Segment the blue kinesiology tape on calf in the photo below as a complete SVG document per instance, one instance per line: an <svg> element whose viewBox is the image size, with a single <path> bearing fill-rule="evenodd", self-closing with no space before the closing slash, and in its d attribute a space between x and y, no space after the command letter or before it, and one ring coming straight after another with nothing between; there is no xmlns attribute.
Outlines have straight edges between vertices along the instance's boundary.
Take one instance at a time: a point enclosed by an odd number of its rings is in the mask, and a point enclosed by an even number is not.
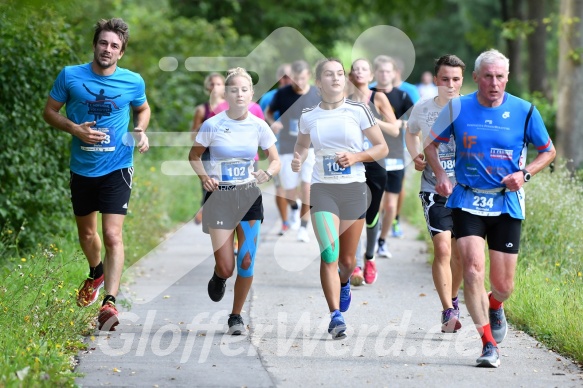
<svg viewBox="0 0 583 388"><path fill-rule="evenodd" d="M242 277L251 277L254 273L254 266L257 249L257 242L259 237L261 221L255 220L253 225L248 221L241 221L240 224L243 230L244 236L244 240L237 254L237 265L238 275ZM243 268L244 258L248 255L250 262L247 268Z"/></svg>

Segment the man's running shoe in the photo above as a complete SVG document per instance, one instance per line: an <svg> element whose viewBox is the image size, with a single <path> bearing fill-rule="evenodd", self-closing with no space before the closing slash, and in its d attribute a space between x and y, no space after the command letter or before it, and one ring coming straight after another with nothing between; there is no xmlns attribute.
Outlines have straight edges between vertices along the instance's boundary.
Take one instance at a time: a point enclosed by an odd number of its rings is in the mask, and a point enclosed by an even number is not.
<svg viewBox="0 0 583 388"><path fill-rule="evenodd" d="M441 330L442 333L456 333L462 326L459 320L459 310L452 308L448 308L442 312L441 317L441 321L442 325Z"/></svg>
<svg viewBox="0 0 583 388"><path fill-rule="evenodd" d="M291 209L289 220L290 218L290 228L293 230L297 230L299 229L301 225L300 212L300 208L296 209ZM298 205L301 206L301 205L302 204Z"/></svg>
<svg viewBox="0 0 583 388"><path fill-rule="evenodd" d="M211 300L215 302L219 302L223 297L225 293L226 287L226 279L219 279L214 273L213 276L210 280L208 284L208 293Z"/></svg>
<svg viewBox="0 0 583 388"><path fill-rule="evenodd" d="M229 314L228 322L229 330L228 328L228 333L232 335L240 335L245 332L245 326L242 318L241 315L237 314Z"/></svg>
<svg viewBox="0 0 583 388"><path fill-rule="evenodd" d="M489 308L489 317L490 325L492 333L494 339L497 343L501 343L505 338L507 334L508 328L503 306L496 310Z"/></svg>
<svg viewBox="0 0 583 388"><path fill-rule="evenodd" d="M100 308L98 316L98 322L99 324L98 329L104 331L115 331L115 327L119 324L118 316L118 312L115 305L112 301L108 301L107 303Z"/></svg>
<svg viewBox="0 0 583 388"><path fill-rule="evenodd" d="M393 219L392 230L392 237L399 238L403 237L403 232L400 225L399 221L395 219L394 221Z"/></svg>
<svg viewBox="0 0 583 388"><path fill-rule="evenodd" d="M377 255L381 257L390 258L388 259L392 258L392 255L390 251L388 250L387 245L386 243L379 245L377 252Z"/></svg>
<svg viewBox="0 0 583 388"><path fill-rule="evenodd" d="M350 279L350 284L354 286L359 286L363 284L364 280L363 272L359 266L355 267Z"/></svg>
<svg viewBox="0 0 583 388"><path fill-rule="evenodd" d="M364 263L364 280L366 284L372 284L376 281L377 277L377 273L376 264L375 260L366 260L365 258Z"/></svg>
<svg viewBox="0 0 583 388"><path fill-rule="evenodd" d="M290 228L288 223L286 222L285 221L282 225L282 227L278 235L283 236Z"/></svg>
<svg viewBox="0 0 583 388"><path fill-rule="evenodd" d="M308 231L306 227L302 226L298 229L297 240L303 242L307 243L310 242L310 239Z"/></svg>
<svg viewBox="0 0 583 388"><path fill-rule="evenodd" d="M340 302L339 306L340 308L340 312L345 312L349 309L351 301L351 296L350 281L343 287L341 287L340 294Z"/></svg>
<svg viewBox="0 0 583 388"><path fill-rule="evenodd" d="M336 310L331 313L331 319L328 330L329 334L331 334L333 339L342 339L346 337L345 330L346 332L346 324L344 319L340 311Z"/></svg>
<svg viewBox="0 0 583 388"><path fill-rule="evenodd" d="M78 291L77 298L77 305L81 307L86 307L91 305L97 301L99 295L99 291L104 285L104 275L102 275L96 279L88 278L82 283Z"/></svg>
<svg viewBox="0 0 583 388"><path fill-rule="evenodd" d="M487 342L483 348L482 354L476 361L478 367L482 367L497 368L500 364L499 354L498 347L493 346L492 342Z"/></svg>

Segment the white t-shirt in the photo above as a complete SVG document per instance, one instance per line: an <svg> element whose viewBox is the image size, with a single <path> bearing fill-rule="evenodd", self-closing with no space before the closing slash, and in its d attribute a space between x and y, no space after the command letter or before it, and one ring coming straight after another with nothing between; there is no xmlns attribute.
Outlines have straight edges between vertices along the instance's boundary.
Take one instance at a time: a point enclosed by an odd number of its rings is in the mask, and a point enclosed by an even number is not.
<svg viewBox="0 0 583 388"><path fill-rule="evenodd" d="M325 110L318 105L304 110L300 118L299 127L301 133L310 135L316 157L316 161L312 177L312 183L328 183L341 184L366 181L364 164L360 162L342 169L335 161L335 153L348 151L355 153L365 150L363 130L368 129L377 123L369 108L365 104L346 99L337 109Z"/></svg>
<svg viewBox="0 0 583 388"><path fill-rule="evenodd" d="M407 130L412 134L419 134L421 131L421 144L423 144L443 107L439 106L435 101L435 98L430 98L419 102L414 106L407 124ZM438 153L440 162L454 186L456 182L454 170L455 166L455 141L452 136L449 143L439 143ZM435 186L437 182L435 175L428 163L422 173L421 182L421 191L427 192L436 193Z"/></svg>
<svg viewBox="0 0 583 388"><path fill-rule="evenodd" d="M225 110L204 122L196 137L196 141L203 146L210 147L210 171L206 171L210 177L217 179L222 184L240 184L250 182L256 179L252 176L254 160L258 146L265 150L275 144L276 138L266 122L249 113L244 120L233 120L228 117Z"/></svg>

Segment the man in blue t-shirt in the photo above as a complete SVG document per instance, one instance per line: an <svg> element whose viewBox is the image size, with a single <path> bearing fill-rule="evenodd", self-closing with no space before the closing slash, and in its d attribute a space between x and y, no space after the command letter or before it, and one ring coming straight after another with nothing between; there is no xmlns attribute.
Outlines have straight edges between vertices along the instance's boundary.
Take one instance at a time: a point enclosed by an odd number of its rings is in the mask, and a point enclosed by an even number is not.
<svg viewBox="0 0 583 388"><path fill-rule="evenodd" d="M129 37L128 26L121 18L97 21L93 41L94 60L86 64L65 67L57 77L43 112L43 117L48 124L72 135L70 166L70 183L71 197L81 247L88 261L90 269L88 278L82 283L77 296L77 304L83 308L97 302L100 288L105 287L105 296L98 315L99 330L113 330L118 323L115 302L124 265L124 246L122 238L122 229L130 198L133 172L133 149L135 143L141 154L149 149L148 139L145 134L150 118L150 109L146 98L144 81L140 75L117 66L117 62L123 56ZM103 240L107 262L105 269L101 261L101 240L97 230L97 211L102 213ZM133 118L133 133L128 132L130 112ZM66 104L66 117L58 112Z"/></svg>
<svg viewBox="0 0 583 388"><path fill-rule="evenodd" d="M503 341L507 332L507 324L502 303L509 298L513 290L514 276L518 255L522 221L525 217L523 185L553 161L556 152L539 112L532 104L505 92L509 70L509 61L502 53L492 49L481 54L476 60L473 78L478 88L477 92L455 99L442 110L431 131L429 144L426 149L426 157L437 178L436 191L443 196L449 196L446 207L453 208L452 213L459 254L462 259L464 272L464 294L467 307L483 342L482 354L476 361L479 367L498 367L500 362L497 344ZM454 188L437 157L439 144L449 142L451 135L455 137L455 172L457 183ZM487 240L489 248L491 293L487 293L484 286L485 270L485 244ZM538 154L532 162L526 165L526 147L530 142L536 147Z"/></svg>

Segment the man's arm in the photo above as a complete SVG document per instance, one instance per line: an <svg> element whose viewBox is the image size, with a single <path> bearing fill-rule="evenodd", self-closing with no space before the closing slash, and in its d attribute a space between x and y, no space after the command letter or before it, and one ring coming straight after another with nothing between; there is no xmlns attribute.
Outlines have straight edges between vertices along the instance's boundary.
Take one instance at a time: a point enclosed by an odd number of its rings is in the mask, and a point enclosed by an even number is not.
<svg viewBox="0 0 583 388"><path fill-rule="evenodd" d="M556 154L556 150L553 144L548 151L538 153L535 159L524 168L533 176L542 170L550 164L555 158ZM506 185L507 189L510 191L517 191L525 184L524 178L524 174L521 170L514 173L508 175L502 179L502 183Z"/></svg>
<svg viewBox="0 0 583 388"><path fill-rule="evenodd" d="M151 111L147 101L138 107L132 107L133 112L134 132L137 137L137 146L140 153L148 152L149 146L149 142L148 138L145 133L150 121Z"/></svg>
<svg viewBox="0 0 583 388"><path fill-rule="evenodd" d="M142 129L143 132L145 132L149 124L151 112L148 102L147 101L138 107L132 107L133 113L133 121L135 129Z"/></svg>
<svg viewBox="0 0 583 388"><path fill-rule="evenodd" d="M405 135L405 141L407 149L414 163L416 171L423 171L427 163L424 156L423 152L419 151L420 145L420 140L419 138L421 131L416 134L411 133L409 130L406 130Z"/></svg>
<svg viewBox="0 0 583 388"><path fill-rule="evenodd" d="M99 131L92 130L90 127L96 125L95 121L78 124L75 123L59 113L60 109L63 107L64 103L59 102L49 96L43 112L43 119L51 126L75 136L85 143L90 144L96 144L101 142L105 138L105 134Z"/></svg>
<svg viewBox="0 0 583 388"><path fill-rule="evenodd" d="M439 142L433 141L426 146L425 151L425 155L427 162L431 167L435 174L437 181L435 188L438 194L445 197L449 196L451 193L453 188L452 184L447 175L440 162L438 154Z"/></svg>
<svg viewBox="0 0 583 388"><path fill-rule="evenodd" d="M273 133L277 135L281 130L283 127L282 123L278 120L276 122L274 115L274 111L269 107L268 107L265 112L265 120L270 127L273 132Z"/></svg>

